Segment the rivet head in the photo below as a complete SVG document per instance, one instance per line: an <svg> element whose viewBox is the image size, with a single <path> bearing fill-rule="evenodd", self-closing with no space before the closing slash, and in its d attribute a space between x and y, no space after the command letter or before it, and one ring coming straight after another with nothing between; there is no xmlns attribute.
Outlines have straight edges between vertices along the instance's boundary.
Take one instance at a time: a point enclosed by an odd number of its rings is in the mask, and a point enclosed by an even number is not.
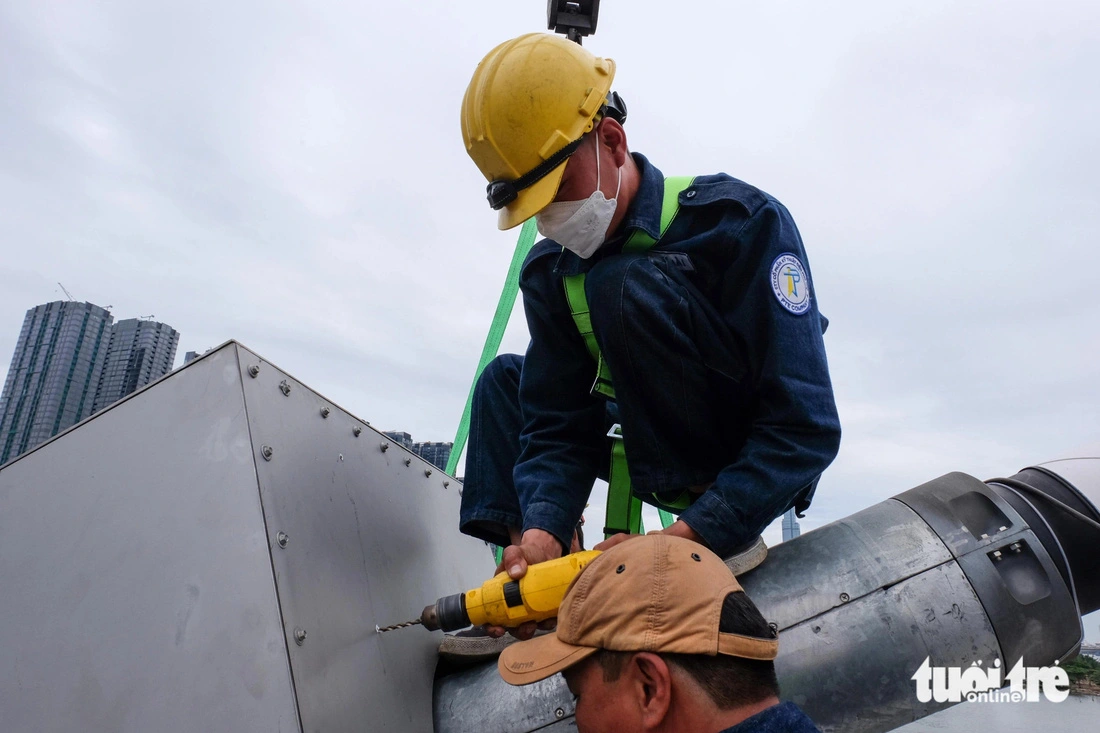
<svg viewBox="0 0 1100 733"><path fill-rule="evenodd" d="M261 447L261 453L264 459L270 461L272 457L273 453L273 448L269 446L265 445Z"/></svg>
<svg viewBox="0 0 1100 733"><path fill-rule="evenodd" d="M277 534L277 542L280 548L284 548L287 546L289 539L288 535L284 532L280 531Z"/></svg>
<svg viewBox="0 0 1100 733"><path fill-rule="evenodd" d="M323 418L327 418L329 416L330 412L330 408L326 406L324 406L320 409L320 413L322 417Z"/></svg>
<svg viewBox="0 0 1100 733"><path fill-rule="evenodd" d="M359 437L360 436L362 432L362 428L359 426L354 426L352 432L355 437Z"/></svg>
<svg viewBox="0 0 1100 733"><path fill-rule="evenodd" d="M404 464L407 468L408 467L411 465L411 459L407 459L409 458L405 459Z"/></svg>
<svg viewBox="0 0 1100 733"><path fill-rule="evenodd" d="M430 477L432 474L433 473L431 469L426 469L425 472L424 471L426 477Z"/></svg>
<svg viewBox="0 0 1100 733"><path fill-rule="evenodd" d="M382 452L386 452L389 448L389 444L385 442L384 442L380 444L380 449Z"/></svg>
<svg viewBox="0 0 1100 733"><path fill-rule="evenodd" d="M256 378L260 372L259 366L255 365L251 365L248 369L248 373L252 378Z"/></svg>
<svg viewBox="0 0 1100 733"><path fill-rule="evenodd" d="M696 190L689 190L685 192L685 197L689 199L694 198L696 194Z"/></svg>
<svg viewBox="0 0 1100 733"><path fill-rule="evenodd" d="M290 384L284 379L279 385L279 389L285 396L290 394L291 389Z"/></svg>
<svg viewBox="0 0 1100 733"><path fill-rule="evenodd" d="M841 602L846 603L850 601L850 597L848 593L841 593L839 597Z"/></svg>
<svg viewBox="0 0 1100 733"><path fill-rule="evenodd" d="M450 483L450 482L445 480L444 482L443 480L443 486L445 489L449 487Z"/></svg>
<svg viewBox="0 0 1100 733"><path fill-rule="evenodd" d="M301 628L295 628L294 632L294 636L296 644L300 646L304 644L307 634L306 630Z"/></svg>

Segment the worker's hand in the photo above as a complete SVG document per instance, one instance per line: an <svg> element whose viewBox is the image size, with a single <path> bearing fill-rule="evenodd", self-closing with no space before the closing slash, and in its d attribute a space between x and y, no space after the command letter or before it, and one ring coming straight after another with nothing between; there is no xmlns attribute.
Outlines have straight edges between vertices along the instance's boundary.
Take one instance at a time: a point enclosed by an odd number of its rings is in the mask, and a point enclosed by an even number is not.
<svg viewBox="0 0 1100 733"><path fill-rule="evenodd" d="M501 562L497 567L497 573L507 572L513 580L518 580L526 574L528 565L535 564L562 557L562 546L555 536L543 530L537 529L530 529L523 533L519 544L506 547L503 552Z"/></svg>
<svg viewBox="0 0 1100 733"><path fill-rule="evenodd" d="M625 533L613 534L610 538L604 540L593 547L594 550L602 551L606 551L628 540L641 536Z"/></svg>
<svg viewBox="0 0 1100 733"><path fill-rule="evenodd" d="M506 572L514 580L518 580L526 574L528 566L562 557L562 546L555 536L543 530L531 529L523 533L520 544L506 547L502 555L502 561L497 568L497 573ZM508 632L522 640L530 639L538 629L552 630L556 625L556 619L549 619L542 622L527 622L515 628L488 625L486 628L490 636L497 638Z"/></svg>
<svg viewBox="0 0 1100 733"><path fill-rule="evenodd" d="M704 539L687 524L681 520L676 520L672 525L662 530L658 530L650 533L660 533L680 537L691 540L706 547L707 545Z"/></svg>
<svg viewBox="0 0 1100 733"><path fill-rule="evenodd" d="M705 540L682 520L677 520L666 529L649 531L647 534L665 534L685 538L706 546ZM626 541L639 536L624 533L620 533L609 538L596 545L593 549L601 551L606 551Z"/></svg>

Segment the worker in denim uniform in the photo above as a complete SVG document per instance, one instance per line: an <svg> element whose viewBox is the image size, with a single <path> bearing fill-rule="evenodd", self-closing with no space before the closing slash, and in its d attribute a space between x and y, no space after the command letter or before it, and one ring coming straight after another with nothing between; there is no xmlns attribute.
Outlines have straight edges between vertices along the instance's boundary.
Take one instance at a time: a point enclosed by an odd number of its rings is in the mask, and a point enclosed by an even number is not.
<svg viewBox="0 0 1100 733"><path fill-rule="evenodd" d="M725 558L754 546L765 526L789 508L806 509L820 475L838 453L840 431L822 337L827 321L818 311L806 253L791 215L777 199L726 174L697 176L676 198L679 209L666 231L660 231L665 176L642 155L628 151L621 100L610 89L615 65L561 37L531 33L498 46L480 64L463 100L463 134L469 153L489 181L489 203L499 210L501 230L535 217L544 239L531 250L519 279L531 340L525 357L501 355L485 369L475 387L460 525L462 532L505 547L503 568L518 579L529 564L555 558L573 547L574 531L597 475L607 477L609 426L620 423L634 494L657 506L685 494L692 501L663 533L692 539ZM592 393L596 367L565 296L562 278L583 272L592 330L614 383L614 402ZM649 250L624 252L624 244L640 230L657 242ZM630 537L620 533L595 547L604 550Z"/></svg>

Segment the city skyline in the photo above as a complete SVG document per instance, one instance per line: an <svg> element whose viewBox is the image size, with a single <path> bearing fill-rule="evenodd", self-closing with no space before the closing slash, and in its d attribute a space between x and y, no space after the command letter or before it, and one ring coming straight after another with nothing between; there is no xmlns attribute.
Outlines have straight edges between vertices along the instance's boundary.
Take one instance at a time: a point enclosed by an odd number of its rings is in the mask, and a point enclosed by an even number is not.
<svg viewBox="0 0 1100 733"><path fill-rule="evenodd" d="M170 371L173 365L179 332L165 324L144 318L133 318L115 322L110 308L72 299L53 301L35 306L26 311L0 396L0 464L4 464Z"/></svg>

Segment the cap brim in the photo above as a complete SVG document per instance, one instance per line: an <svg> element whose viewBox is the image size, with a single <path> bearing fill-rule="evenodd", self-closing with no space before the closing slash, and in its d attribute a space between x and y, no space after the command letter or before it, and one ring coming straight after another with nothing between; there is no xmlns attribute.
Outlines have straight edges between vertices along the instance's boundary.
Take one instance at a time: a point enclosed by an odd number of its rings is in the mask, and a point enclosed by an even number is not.
<svg viewBox="0 0 1100 733"><path fill-rule="evenodd" d="M499 211L498 220L498 228L503 231L519 225L536 214L552 202L556 196L568 161L567 159L540 180L518 193L517 199Z"/></svg>
<svg viewBox="0 0 1100 733"><path fill-rule="evenodd" d="M582 661L596 652L599 648L576 646L560 641L556 634L552 633L521 642L515 643L503 650L498 660L498 670L504 681L512 685L524 685L540 681Z"/></svg>

